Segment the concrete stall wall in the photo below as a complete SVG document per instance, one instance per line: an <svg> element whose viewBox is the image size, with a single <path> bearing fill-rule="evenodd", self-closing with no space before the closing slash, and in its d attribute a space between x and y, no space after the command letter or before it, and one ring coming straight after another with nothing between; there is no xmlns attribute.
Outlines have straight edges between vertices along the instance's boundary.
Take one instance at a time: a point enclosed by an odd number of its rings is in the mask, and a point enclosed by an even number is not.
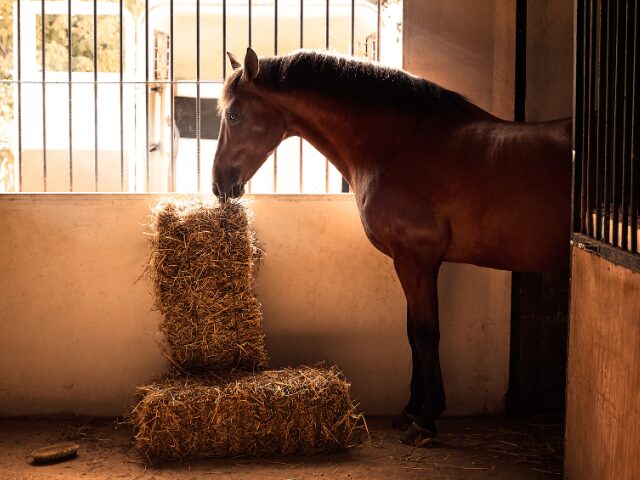
<svg viewBox="0 0 640 480"><path fill-rule="evenodd" d="M567 400L565 463L565 480L637 480L640 467L638 448L640 439L640 274L589 252L574 246L572 265L572 281Z"/></svg>
<svg viewBox="0 0 640 480"><path fill-rule="evenodd" d="M525 115L528 122L544 121L571 117L573 113L573 41L574 3L569 0L528 0L527 7L526 83Z"/></svg>
<svg viewBox="0 0 640 480"><path fill-rule="evenodd" d="M122 415L130 404L135 386L164 371L164 361L157 346L159 313L151 311L152 299L148 282L141 277L147 262L147 238L144 234L150 209L158 201L158 195L21 194L0 196L0 392L0 415L24 415L64 413L95 415ZM353 396L368 414L396 413L406 400L410 370L409 350L405 335L405 301L389 259L375 250L364 236L353 195L329 196L249 196L247 202L255 214L255 229L267 252L257 280L257 294L263 306L268 346L274 367L326 360L340 365L353 385ZM508 277L475 267L444 265L440 281L443 367L450 415L496 413L502 410L507 379L508 337Z"/></svg>
<svg viewBox="0 0 640 480"><path fill-rule="evenodd" d="M404 69L464 95L473 103L503 119L513 119L515 70L515 32L516 0L458 0L454 2L446 0L405 1L403 33L404 49Z"/></svg>

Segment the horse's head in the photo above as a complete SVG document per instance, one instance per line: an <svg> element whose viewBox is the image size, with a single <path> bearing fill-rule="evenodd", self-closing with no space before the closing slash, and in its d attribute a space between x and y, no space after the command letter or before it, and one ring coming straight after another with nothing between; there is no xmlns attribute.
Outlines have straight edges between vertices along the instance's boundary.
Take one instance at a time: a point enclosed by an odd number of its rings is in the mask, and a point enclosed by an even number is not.
<svg viewBox="0 0 640 480"><path fill-rule="evenodd" d="M286 128L284 117L260 96L256 82L259 72L259 64L257 56L253 50L248 48L243 65L232 54L228 54L234 71L225 82L220 108L221 124L216 154L214 159L212 175L212 189L214 194L223 200L240 197L244 192L244 185L265 161L285 136Z"/></svg>

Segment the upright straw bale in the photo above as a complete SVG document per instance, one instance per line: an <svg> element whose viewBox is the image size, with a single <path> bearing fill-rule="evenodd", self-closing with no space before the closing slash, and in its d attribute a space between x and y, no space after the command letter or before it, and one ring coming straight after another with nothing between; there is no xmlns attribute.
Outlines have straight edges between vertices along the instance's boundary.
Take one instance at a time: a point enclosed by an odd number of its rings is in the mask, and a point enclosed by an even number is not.
<svg viewBox="0 0 640 480"><path fill-rule="evenodd" d="M357 415L349 393L349 385L337 368L318 365L254 373L233 374L221 377L166 377L148 385L138 387L139 402L128 418L134 429L136 446L150 463L171 460L185 460L217 457L307 455L338 450L347 447L363 416Z"/></svg>
<svg viewBox="0 0 640 480"><path fill-rule="evenodd" d="M255 274L260 256L260 250L251 227L248 210L239 203L216 203L195 197L184 200L170 199L162 201L154 208L150 226L152 232L151 239L149 273L154 288L156 308L164 315L159 328L165 336L161 347L174 370L196 374L237 369L256 370L263 369L267 362L260 305L253 292Z"/></svg>

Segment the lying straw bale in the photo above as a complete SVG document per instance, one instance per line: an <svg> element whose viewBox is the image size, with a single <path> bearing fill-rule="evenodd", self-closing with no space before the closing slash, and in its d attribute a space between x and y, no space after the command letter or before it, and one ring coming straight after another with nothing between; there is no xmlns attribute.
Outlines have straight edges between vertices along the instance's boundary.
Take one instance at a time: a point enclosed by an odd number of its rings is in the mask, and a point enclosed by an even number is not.
<svg viewBox="0 0 640 480"><path fill-rule="evenodd" d="M149 272L154 288L156 306L164 316L160 328L164 335L163 351L176 371L199 373L237 369L254 370L264 368L267 359L262 328L262 316L259 303L253 293L255 271L260 257L260 251L250 224L247 210L239 203L209 203L203 199L194 197L183 201L173 199L161 201L154 210L150 226L152 232Z"/></svg>
<svg viewBox="0 0 640 480"><path fill-rule="evenodd" d="M157 382L137 389L141 399L130 415L129 421L134 426L136 445L150 463L166 460L181 460L233 456L268 456L316 454L345 448L360 420L349 395L349 385L337 368L319 365L312 367L302 367L218 377L164 378Z"/></svg>

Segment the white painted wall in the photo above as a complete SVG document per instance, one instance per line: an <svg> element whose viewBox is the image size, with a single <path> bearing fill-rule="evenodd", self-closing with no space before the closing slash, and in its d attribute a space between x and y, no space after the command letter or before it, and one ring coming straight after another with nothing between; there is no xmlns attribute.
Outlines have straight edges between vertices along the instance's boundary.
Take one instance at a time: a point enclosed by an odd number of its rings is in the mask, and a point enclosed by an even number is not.
<svg viewBox="0 0 640 480"><path fill-rule="evenodd" d="M152 300L146 279L139 279L146 265L147 241L144 232L150 208L157 202L158 195L106 194L20 194L0 196L0 415L22 415L66 413L97 415L120 415L127 409L135 386L164 371L164 362L156 345L158 313L150 311ZM362 230L352 195L318 196L277 196L249 196L247 202L255 213L255 227L267 253L258 278L257 292L263 306L268 345L274 367L326 360L340 365L353 385L352 394L368 414L397 412L406 400L410 370L409 348L405 338L405 301L389 260L371 247ZM500 413L507 384L509 327L508 274L464 265L444 265L440 280L442 339L441 351L449 407L447 415Z"/></svg>

